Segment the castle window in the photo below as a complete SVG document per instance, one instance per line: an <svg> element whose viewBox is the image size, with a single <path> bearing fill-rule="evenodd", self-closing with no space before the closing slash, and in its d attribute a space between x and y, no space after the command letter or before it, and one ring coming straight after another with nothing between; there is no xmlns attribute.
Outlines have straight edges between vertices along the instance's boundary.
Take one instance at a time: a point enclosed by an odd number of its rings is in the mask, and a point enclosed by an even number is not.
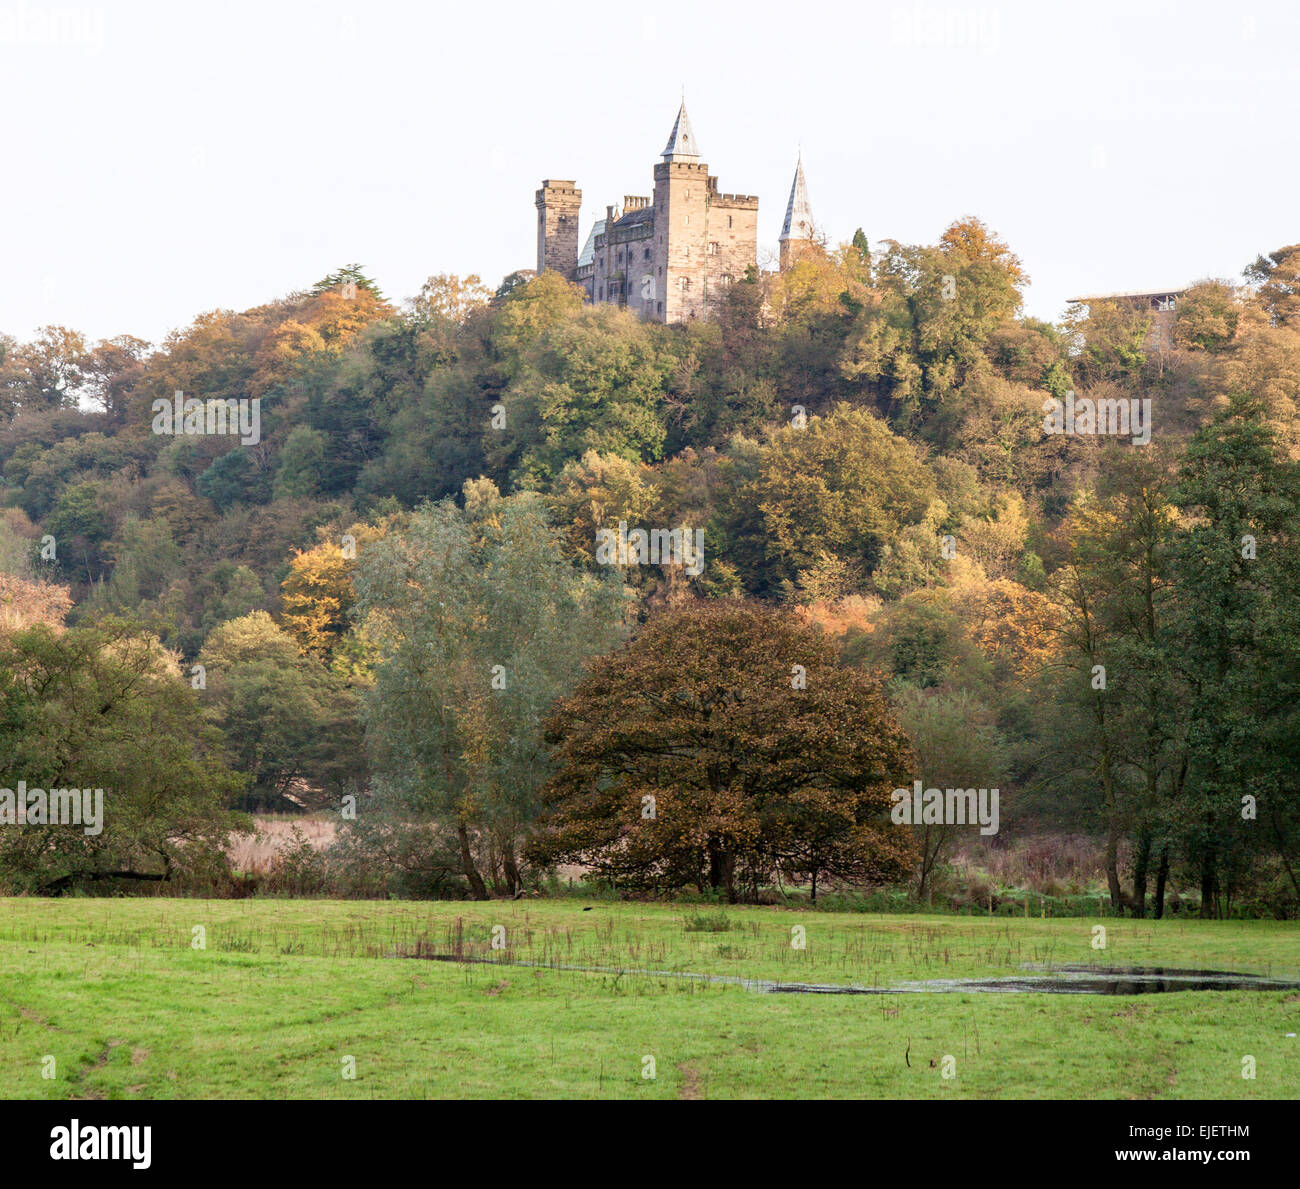
<svg viewBox="0 0 1300 1189"><path fill-rule="evenodd" d="M716 242L710 242L708 245L708 254L715 255L719 253L719 244Z"/></svg>
<svg viewBox="0 0 1300 1189"><path fill-rule="evenodd" d="M729 229L732 227L733 219L732 215L728 215L727 220L727 225Z"/></svg>
<svg viewBox="0 0 1300 1189"><path fill-rule="evenodd" d="M684 293L690 290L690 278L682 276L678 278L679 290Z"/></svg>
<svg viewBox="0 0 1300 1189"><path fill-rule="evenodd" d="M658 307L657 312L662 315L664 311L663 301L659 301L657 304Z"/></svg>
<svg viewBox="0 0 1300 1189"><path fill-rule="evenodd" d="M603 301L604 299L604 288L605 287L601 286L599 292L599 299Z"/></svg>
<svg viewBox="0 0 1300 1189"><path fill-rule="evenodd" d="M688 213L685 217L684 221L687 226L690 222L690 216Z"/></svg>
<svg viewBox="0 0 1300 1189"><path fill-rule="evenodd" d="M647 261L651 259L651 250L647 247L644 251L644 259Z"/></svg>

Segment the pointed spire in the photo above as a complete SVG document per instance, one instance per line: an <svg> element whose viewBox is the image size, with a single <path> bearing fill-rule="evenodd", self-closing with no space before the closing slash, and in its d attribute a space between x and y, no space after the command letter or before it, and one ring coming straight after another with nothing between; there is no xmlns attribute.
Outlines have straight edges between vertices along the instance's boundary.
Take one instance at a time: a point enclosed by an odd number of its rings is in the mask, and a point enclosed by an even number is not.
<svg viewBox="0 0 1300 1189"><path fill-rule="evenodd" d="M814 233L814 226L810 202L800 152L780 240L812 240Z"/></svg>
<svg viewBox="0 0 1300 1189"><path fill-rule="evenodd" d="M698 160L700 153L685 106L683 97L668 143L662 155L666 161L685 160Z"/></svg>

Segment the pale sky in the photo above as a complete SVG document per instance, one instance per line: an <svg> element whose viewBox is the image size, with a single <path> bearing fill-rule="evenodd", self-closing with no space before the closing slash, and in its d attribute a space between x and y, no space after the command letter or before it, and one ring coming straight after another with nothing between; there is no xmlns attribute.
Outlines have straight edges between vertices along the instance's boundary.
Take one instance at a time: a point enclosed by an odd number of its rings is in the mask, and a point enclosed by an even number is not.
<svg viewBox="0 0 1300 1189"><path fill-rule="evenodd" d="M408 3L391 0L231 3L131 0L95 4L0 0L0 111L6 113L0 198L0 331L24 338L45 323L64 323L97 339L127 332L155 341L209 308L246 308L309 285L336 268L357 260L393 300L412 296L431 273L478 273L489 283L536 261L534 192L544 177L575 178L584 192L582 230L625 194L651 194L652 168L668 137L682 90L703 155L724 190L760 196L760 248L774 251L800 143L815 217L837 243L862 226L871 241L934 242L949 222L968 213L984 218L1021 257L1032 279L1026 312L1054 320L1074 294L1178 286L1206 276L1236 277L1254 255L1300 239L1300 8L1291 2L1011 2L998 4L859 2L538 2Z"/></svg>

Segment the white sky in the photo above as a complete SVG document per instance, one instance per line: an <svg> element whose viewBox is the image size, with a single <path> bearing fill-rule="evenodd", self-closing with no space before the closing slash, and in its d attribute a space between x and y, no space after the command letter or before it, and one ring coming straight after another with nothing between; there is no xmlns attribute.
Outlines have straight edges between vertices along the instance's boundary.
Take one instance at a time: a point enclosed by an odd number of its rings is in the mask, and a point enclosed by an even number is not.
<svg viewBox="0 0 1300 1189"><path fill-rule="evenodd" d="M307 285L355 260L396 300L412 295L433 272L479 273L489 282L535 262L534 192L543 177L575 178L584 192L583 228L626 193L647 195L684 86L701 152L725 190L760 195L760 248L775 248L800 142L815 216L837 242L862 225L871 241L933 242L953 218L975 213L1011 243L1032 276L1027 312L1056 319L1072 294L1180 285L1207 275L1234 277L1257 254L1300 239L1300 7L1287 0L963 3L663 0L648 4L574 2L337 0L194 3L121 0L100 4L0 0L0 331L26 338L42 323L64 323L97 338L128 332L155 341L208 308L246 308Z"/></svg>

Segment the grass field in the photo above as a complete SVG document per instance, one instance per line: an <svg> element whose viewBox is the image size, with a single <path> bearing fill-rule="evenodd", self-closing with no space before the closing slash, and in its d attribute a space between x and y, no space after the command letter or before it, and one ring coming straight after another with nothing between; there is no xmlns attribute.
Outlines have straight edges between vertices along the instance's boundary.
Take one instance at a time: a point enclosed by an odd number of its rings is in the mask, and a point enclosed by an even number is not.
<svg viewBox="0 0 1300 1189"><path fill-rule="evenodd" d="M1018 974L1023 963L1178 966L1300 977L1300 927L1283 923L883 916L558 900L477 904L251 900L5 899L0 901L0 1098L530 1097L1267 1098L1300 1097L1300 1017L1300 991L1201 992L1124 997L958 993L881 996L777 995L639 970L885 986L906 980ZM537 963L533 966L448 963L409 956L433 953ZM1092 948L1096 924L1106 926L1106 949ZM1241 1077L1245 1056L1255 1058L1255 1079ZM608 974L562 970L563 966L609 967ZM806 930L806 949L791 944L796 925Z"/></svg>

